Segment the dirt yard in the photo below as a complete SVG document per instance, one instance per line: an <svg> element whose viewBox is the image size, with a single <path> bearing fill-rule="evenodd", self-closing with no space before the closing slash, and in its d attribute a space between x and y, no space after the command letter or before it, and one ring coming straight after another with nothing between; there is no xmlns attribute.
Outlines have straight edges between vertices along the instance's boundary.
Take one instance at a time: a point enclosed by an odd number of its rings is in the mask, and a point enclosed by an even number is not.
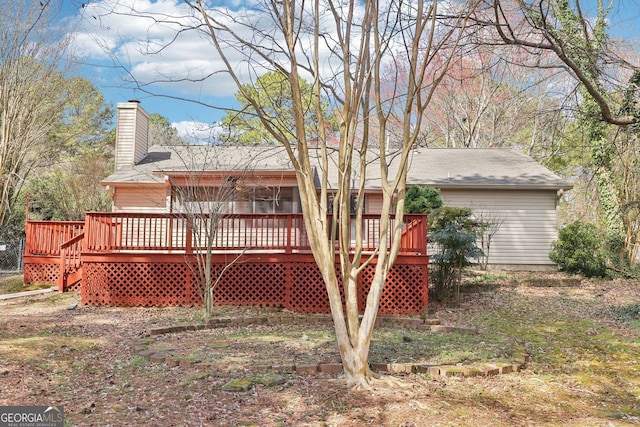
<svg viewBox="0 0 640 427"><path fill-rule="evenodd" d="M526 349L530 359L524 371L487 377L433 377L426 374L395 374L402 386L383 387L372 392L354 392L345 387L339 375L281 373L277 382L260 384L255 366L338 361L331 327L301 322L272 326L253 324L248 319L278 313L272 309L219 309L219 316L241 319L247 324L207 330L174 333L145 338L149 328L200 323L201 308L121 308L78 306L79 294L50 294L0 301L0 405L64 405L66 424L86 426L126 426L144 424L159 426L472 426L613 426L640 425L640 322L632 311L640 302L640 284L633 282L558 282L564 286L542 286L534 277L489 274L465 288L462 309L439 308L434 315L447 324L478 328L479 334L443 333L384 327L375 334L371 361L466 364L508 359L515 345ZM196 363L190 367L169 365L143 357L135 344L142 342ZM253 379L248 391L230 392L221 390L231 379Z"/></svg>

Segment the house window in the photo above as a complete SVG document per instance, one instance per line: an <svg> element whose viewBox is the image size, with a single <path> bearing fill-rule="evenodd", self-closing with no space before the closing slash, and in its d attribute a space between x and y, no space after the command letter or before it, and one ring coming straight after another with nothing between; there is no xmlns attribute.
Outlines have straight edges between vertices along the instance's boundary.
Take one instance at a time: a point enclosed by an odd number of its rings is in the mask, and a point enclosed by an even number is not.
<svg viewBox="0 0 640 427"><path fill-rule="evenodd" d="M357 199L355 195L351 195L350 206L350 214L354 216L357 212ZM328 205L327 207L328 213L332 214L333 212L335 197L336 196L332 194L328 196ZM364 198L363 201L364 203Z"/></svg>
<svg viewBox="0 0 640 427"><path fill-rule="evenodd" d="M186 187L178 187L174 188L174 198L175 202L174 209L179 212L183 212L195 214L206 213L217 213L224 214L233 212L233 205L235 194L229 192L228 190L215 187Z"/></svg>
<svg viewBox="0 0 640 427"><path fill-rule="evenodd" d="M279 188L275 187L254 187L234 188L232 192L225 190L225 194L221 194L220 190L209 187L200 187L187 190L178 188L174 189L175 210L184 212L201 213L209 212L247 214L292 213L298 206L296 189L292 187Z"/></svg>
<svg viewBox="0 0 640 427"><path fill-rule="evenodd" d="M248 191L250 193L245 195L249 200L251 210L247 213L289 213L293 212L294 202L294 188L285 188L267 187L265 188L257 188Z"/></svg>

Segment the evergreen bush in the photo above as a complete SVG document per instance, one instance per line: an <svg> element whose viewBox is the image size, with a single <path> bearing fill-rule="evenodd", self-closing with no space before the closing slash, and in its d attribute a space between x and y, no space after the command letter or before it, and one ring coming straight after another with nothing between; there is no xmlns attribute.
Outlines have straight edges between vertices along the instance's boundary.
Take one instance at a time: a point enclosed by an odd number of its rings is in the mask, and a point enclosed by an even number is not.
<svg viewBox="0 0 640 427"><path fill-rule="evenodd" d="M431 259L433 263L431 278L433 284L434 296L439 300L444 300L453 297L459 303L459 291L462 273L473 261L482 257L483 251L476 245L479 223L473 219L471 208L462 208L446 206L433 210L429 217L430 223L429 242L435 244L437 248Z"/></svg>
<svg viewBox="0 0 640 427"><path fill-rule="evenodd" d="M553 243L550 255L550 259L558 264L561 269L569 273L575 273L584 275L586 277L606 277L607 273L605 249L603 247L603 240L594 224L575 221L560 230L558 240Z"/></svg>

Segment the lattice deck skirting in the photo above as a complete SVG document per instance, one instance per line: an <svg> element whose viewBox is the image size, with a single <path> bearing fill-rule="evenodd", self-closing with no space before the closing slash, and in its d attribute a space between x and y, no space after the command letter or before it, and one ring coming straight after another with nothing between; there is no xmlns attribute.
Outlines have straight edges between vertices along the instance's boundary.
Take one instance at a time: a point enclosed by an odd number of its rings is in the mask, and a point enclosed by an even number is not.
<svg viewBox="0 0 640 427"><path fill-rule="evenodd" d="M121 253L105 256L88 256L83 259L83 278L81 288L82 304L125 306L153 306L202 305L202 293L183 255L165 255L160 259L138 255L133 257ZM317 266L310 255L279 254L275 255L247 255L226 269L214 292L216 305L246 306L267 306L280 307L303 313L326 313L330 312L328 299L323 281ZM426 308L428 300L427 257L400 256L389 276L381 299L380 314L385 315L420 314ZM375 265L370 265L360 276L358 298L360 306L364 307L370 281L373 276ZM214 270L214 277L218 276L226 264L225 258L218 258Z"/></svg>
<svg viewBox="0 0 640 427"><path fill-rule="evenodd" d="M59 273L59 266L53 263L47 264L43 263L37 264L33 264L25 263L24 268L24 272L23 274L25 283L56 283Z"/></svg>
<svg viewBox="0 0 640 427"><path fill-rule="evenodd" d="M55 284L60 276L60 268L58 264L53 262L48 263L44 262L36 263L25 262L23 276L24 283L48 283ZM81 286L81 282L78 282L64 288L65 291L79 291Z"/></svg>

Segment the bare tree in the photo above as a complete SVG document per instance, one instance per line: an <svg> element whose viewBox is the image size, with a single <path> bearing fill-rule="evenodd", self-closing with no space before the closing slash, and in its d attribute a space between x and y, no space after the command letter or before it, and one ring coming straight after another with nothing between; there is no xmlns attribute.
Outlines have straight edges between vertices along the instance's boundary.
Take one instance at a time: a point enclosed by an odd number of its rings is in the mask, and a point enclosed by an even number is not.
<svg viewBox="0 0 640 427"><path fill-rule="evenodd" d="M0 134L0 230L5 229L8 216L24 183L31 172L49 159L49 154L54 147L50 144L49 133L62 116L66 104L70 99L66 96L69 92L63 67L68 41L59 25L60 32L54 31L56 20L56 2L50 0L38 2L24 2L2 1L2 13L0 17Z"/></svg>
<svg viewBox="0 0 640 427"><path fill-rule="evenodd" d="M614 46L614 41L607 32L608 15L613 3L606 5L599 1L593 17L584 12L589 9L579 0L572 4L566 1L544 0L533 2L518 2L510 0L491 0L485 2L485 7L477 10L476 23L494 28L497 39L486 33L482 43L500 44L513 47L511 53L511 62L529 67L552 67L566 72L577 81L596 102L603 121L616 125L628 125L637 123L637 117L620 109L620 98L616 96L627 88L627 81L638 67L627 61Z"/></svg>
<svg viewBox="0 0 640 427"><path fill-rule="evenodd" d="M223 65L224 73L234 82L239 96L247 103L264 128L286 152L296 174L305 227L313 254L326 287L346 380L355 387L370 388L378 377L369 369L368 358L371 339L386 278L398 255L401 241L407 172L412 150L417 141L426 110L437 87L447 72L465 28L467 17L475 6L474 0L457 4L398 0L362 2L340 2L329 0L314 0L309 2L261 0L250 5L214 6L200 0L186 0L190 12L177 17L132 10L128 13L149 19L150 25L175 26L176 36L171 43L187 32L195 30L208 40ZM372 254L363 249L365 180L376 175L382 188L381 214L379 220L380 244ZM259 77L268 73L278 73L285 77L291 99L286 103L291 114L273 115L250 90ZM363 316L359 312L357 292L358 276L376 261ZM324 119L328 116L338 119L337 147L328 141L333 139L332 128ZM305 102L303 81L313 82L313 103ZM215 75L220 70L206 70L197 81ZM453 16L449 25L441 25L442 14ZM157 47L149 40L148 48L159 53L167 46ZM181 79L163 76L160 82L177 81ZM310 115L318 118L314 129L309 120ZM339 268L335 266L338 247Z"/></svg>
<svg viewBox="0 0 640 427"><path fill-rule="evenodd" d="M439 87L429 108L427 119L428 126L434 130L430 136L435 144L450 147L509 147L522 142L516 139L518 134L524 135L541 110L535 102L536 98L544 98L550 103L547 95L540 90L541 85L531 79L531 73L522 73L521 69L501 59L498 53L480 48L460 54L450 66L450 70Z"/></svg>
<svg viewBox="0 0 640 427"><path fill-rule="evenodd" d="M243 203L246 198L251 199L247 185L254 187L261 184L252 173L252 156L235 158L219 147L212 145L187 147L175 145L171 148L183 164L184 170L167 172L172 191L171 210L185 215L189 234L193 240L192 245L194 257L187 253L187 262L194 277L202 292L206 317L211 317L214 309L214 295L215 289L227 270L239 261L244 253L250 248L246 247L227 261L222 269L218 270L214 261L215 248L220 246L218 238L225 216L238 211L237 204Z"/></svg>
<svg viewBox="0 0 640 427"><path fill-rule="evenodd" d="M369 368L367 358L384 282L399 252L408 163L425 110L451 59L444 56L438 64L432 63L435 54L447 43L453 53L465 19L456 26L440 27L437 20L439 3L414 3L401 1L356 3L324 1L302 2L289 1L256 3L251 10L211 9L201 0L190 1L198 28L209 38L241 94L252 106L261 123L285 149L296 171L305 225L316 262L326 285L340 353L347 381L356 387L370 388L376 376ZM241 71L246 71L255 77L266 71L276 71L286 75L290 86L293 123L284 128L264 111L261 105L245 88ZM319 146L317 153L309 144L308 125L302 100L301 76L308 76L313 82L316 100L332 99L333 108L340 118L339 146L333 164L326 141L323 107L318 101L314 107L318 122L314 140ZM374 254L364 254L362 246L365 177L369 168L374 168L380 177L383 195L379 246ZM363 316L359 316L357 300L357 282L359 274L376 258L375 269ZM383 87L385 64L391 61L407 67L409 77L403 87ZM393 132L396 149L393 157L388 154L388 137ZM319 192L316 185L313 158L318 155ZM231 59L231 55L242 55L244 66L238 67ZM330 188L332 169L337 174L338 188ZM349 230L355 228L355 248L351 248ZM335 245L339 248L340 269L335 266ZM339 282L344 286L345 303L341 297ZM354 201L356 214L354 220L350 215ZM330 220L327 214L331 209L334 214Z"/></svg>
<svg viewBox="0 0 640 427"><path fill-rule="evenodd" d="M491 246L493 239L501 227L504 222L504 218L490 213L486 211L480 211L480 213L475 215L476 218L479 224L478 228L479 232L480 248L482 251L482 256L480 262L482 270L487 270L489 262L491 250Z"/></svg>

